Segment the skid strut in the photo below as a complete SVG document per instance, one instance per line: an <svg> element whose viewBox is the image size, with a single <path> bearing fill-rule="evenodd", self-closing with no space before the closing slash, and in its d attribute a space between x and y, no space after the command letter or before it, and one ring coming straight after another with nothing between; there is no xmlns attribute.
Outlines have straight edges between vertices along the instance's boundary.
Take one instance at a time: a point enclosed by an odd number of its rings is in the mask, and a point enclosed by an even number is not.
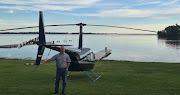
<svg viewBox="0 0 180 95"><path fill-rule="evenodd" d="M94 82L102 76L100 75L98 76L94 71L90 70L87 71L90 71L96 78L95 79L91 76L85 71L82 71L83 73L89 77L92 81L93 82Z"/></svg>

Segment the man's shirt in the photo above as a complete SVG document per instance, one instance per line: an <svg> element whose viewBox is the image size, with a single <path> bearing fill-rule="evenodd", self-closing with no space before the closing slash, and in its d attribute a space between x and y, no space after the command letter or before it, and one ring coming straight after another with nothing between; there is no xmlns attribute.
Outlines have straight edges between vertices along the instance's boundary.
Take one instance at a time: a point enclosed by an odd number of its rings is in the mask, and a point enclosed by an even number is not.
<svg viewBox="0 0 180 95"><path fill-rule="evenodd" d="M71 61L71 60L68 54L67 53L63 53L63 54L60 53L55 55L49 60L53 61L56 60L56 67L59 68L66 68L67 67L67 63L70 63Z"/></svg>

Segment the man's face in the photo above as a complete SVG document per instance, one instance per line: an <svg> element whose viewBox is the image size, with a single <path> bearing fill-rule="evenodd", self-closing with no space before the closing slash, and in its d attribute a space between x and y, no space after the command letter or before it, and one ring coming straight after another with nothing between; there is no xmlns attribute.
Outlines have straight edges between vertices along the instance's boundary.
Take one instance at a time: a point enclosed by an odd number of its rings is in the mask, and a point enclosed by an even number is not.
<svg viewBox="0 0 180 95"><path fill-rule="evenodd" d="M60 51L62 53L66 52L65 51L65 47L63 46L61 46Z"/></svg>

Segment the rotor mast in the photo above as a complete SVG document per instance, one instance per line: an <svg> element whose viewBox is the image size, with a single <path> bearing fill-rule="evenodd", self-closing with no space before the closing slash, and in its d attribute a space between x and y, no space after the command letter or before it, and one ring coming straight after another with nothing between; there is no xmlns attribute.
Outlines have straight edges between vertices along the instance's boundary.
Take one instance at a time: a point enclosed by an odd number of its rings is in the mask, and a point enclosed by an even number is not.
<svg viewBox="0 0 180 95"><path fill-rule="evenodd" d="M78 23L80 24L75 24L80 27L79 40L79 44L78 49L82 49L83 39L83 35L82 37L83 33L83 29L82 31L84 25L85 26L87 25L83 23Z"/></svg>

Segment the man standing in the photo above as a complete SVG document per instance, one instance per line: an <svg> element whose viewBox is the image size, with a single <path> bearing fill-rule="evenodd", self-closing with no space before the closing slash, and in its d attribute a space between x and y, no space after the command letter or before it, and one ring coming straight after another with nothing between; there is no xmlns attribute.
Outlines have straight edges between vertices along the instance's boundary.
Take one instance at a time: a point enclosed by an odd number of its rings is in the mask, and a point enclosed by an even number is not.
<svg viewBox="0 0 180 95"><path fill-rule="evenodd" d="M63 46L61 46L60 51L60 53L55 55L50 59L49 59L44 62L43 63L43 64L56 60L56 79L55 86L55 90L54 94L58 94L59 92L59 87L60 77L62 77L63 81L63 85L61 86L63 86L62 90L62 94L65 95L65 92L67 80L67 75L68 69L70 65L71 60L68 54L66 53L65 52L65 47Z"/></svg>

